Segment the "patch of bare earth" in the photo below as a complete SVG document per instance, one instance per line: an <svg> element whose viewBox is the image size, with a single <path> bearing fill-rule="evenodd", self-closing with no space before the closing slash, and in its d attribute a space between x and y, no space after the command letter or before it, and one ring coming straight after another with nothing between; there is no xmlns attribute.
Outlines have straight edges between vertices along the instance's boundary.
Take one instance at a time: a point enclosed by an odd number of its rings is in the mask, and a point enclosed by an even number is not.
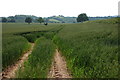
<svg viewBox="0 0 120 80"><path fill-rule="evenodd" d="M48 74L48 78L72 78L72 77L69 73L67 68L65 59L64 59L58 51L56 48L56 54L55 52L54 60L51 67L50 72Z"/></svg>
<svg viewBox="0 0 120 80"><path fill-rule="evenodd" d="M16 63L11 66L9 66L6 70L2 72L2 78L1 76L2 79L11 78L15 78L15 73L19 68L23 66L23 64L28 58L28 57L31 53L33 49L34 45L34 43L31 43L31 49L22 56Z"/></svg>

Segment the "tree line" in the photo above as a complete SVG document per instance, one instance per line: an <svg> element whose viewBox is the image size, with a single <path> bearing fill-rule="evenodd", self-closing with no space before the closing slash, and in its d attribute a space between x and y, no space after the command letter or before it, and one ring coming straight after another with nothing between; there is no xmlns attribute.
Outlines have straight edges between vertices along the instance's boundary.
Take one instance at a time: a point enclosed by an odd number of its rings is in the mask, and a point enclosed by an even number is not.
<svg viewBox="0 0 120 80"><path fill-rule="evenodd" d="M13 18L8 18L2 17L2 22L15 22L15 19Z"/></svg>
<svg viewBox="0 0 120 80"><path fill-rule="evenodd" d="M15 19L14 18L10 19L8 18L2 17L2 21L3 23L10 22L15 22ZM30 17L26 17L25 22L29 24L33 22L31 21L34 20ZM40 18L36 19L40 24L44 22L46 23L44 19L42 17L38 17Z"/></svg>
<svg viewBox="0 0 120 80"><path fill-rule="evenodd" d="M76 19L77 22L82 22L90 20L89 19L87 15L85 14L87 13L83 13L79 15L78 16ZM16 22L14 17L12 16L7 18L3 17L2 16L2 21L3 23L10 22ZM35 20L41 24L42 23L44 23L46 26L48 23L47 18L45 21L42 17L40 17ZM25 17L27 18L23 21L29 24L32 23L33 19L30 17Z"/></svg>

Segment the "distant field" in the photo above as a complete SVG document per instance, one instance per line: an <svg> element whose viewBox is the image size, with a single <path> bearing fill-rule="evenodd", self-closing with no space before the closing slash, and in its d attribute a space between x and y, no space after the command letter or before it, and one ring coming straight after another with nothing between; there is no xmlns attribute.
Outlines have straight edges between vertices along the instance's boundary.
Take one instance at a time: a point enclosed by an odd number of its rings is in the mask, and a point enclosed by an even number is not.
<svg viewBox="0 0 120 80"><path fill-rule="evenodd" d="M30 24L22 23L4 23L2 24L3 28L2 31L3 29L3 34L6 33L15 33L24 32L37 31L47 30L51 29L55 27L58 27L62 24L56 24L58 23L54 24L49 24L49 26L46 26L42 24L35 23L28 25Z"/></svg>
<svg viewBox="0 0 120 80"><path fill-rule="evenodd" d="M118 73L118 65L119 67L118 60L118 24L117 19L110 19L108 20L100 20L81 23L67 24L48 24L48 26L46 26L42 24L33 24L13 23L4 23L3 26L3 54L2 52L3 58L3 68L5 68L10 65L17 61L24 51L26 51L30 48L29 42L35 43L36 45L32 53L29 57L28 61L25 63L25 67L23 71L24 72L18 72L17 77L21 77L28 78L26 77L32 78L30 77L39 78L46 78L47 76L48 71L52 62L50 62L52 58L53 57L54 49L57 48L61 51L62 55L66 58L67 66L73 77L78 78L116 78L119 76ZM42 64L38 63L41 61L46 63L45 64L41 63ZM41 75L40 76L41 72L45 73ZM36 67L40 65L42 67ZM45 56L48 54L50 56ZM30 72L31 70L33 72L31 73ZM110 21L114 21L113 23ZM31 74L36 73L33 75ZM33 60L36 59L36 61ZM38 50L41 49L43 50Z"/></svg>

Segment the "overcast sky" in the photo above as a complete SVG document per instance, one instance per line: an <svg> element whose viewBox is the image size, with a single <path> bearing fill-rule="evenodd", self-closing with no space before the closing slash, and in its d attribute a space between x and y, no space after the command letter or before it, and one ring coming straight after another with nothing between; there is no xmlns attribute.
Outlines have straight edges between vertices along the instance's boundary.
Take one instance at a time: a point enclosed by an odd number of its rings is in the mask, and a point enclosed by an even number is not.
<svg viewBox="0 0 120 80"><path fill-rule="evenodd" d="M1 0L0 3L1 3L0 6L0 17L4 17L17 15L21 14L28 15L34 15L40 17L40 16L42 17L46 17L56 15L73 16L77 17L79 13L85 13L89 16L109 16L118 15L118 3L120 0Z"/></svg>

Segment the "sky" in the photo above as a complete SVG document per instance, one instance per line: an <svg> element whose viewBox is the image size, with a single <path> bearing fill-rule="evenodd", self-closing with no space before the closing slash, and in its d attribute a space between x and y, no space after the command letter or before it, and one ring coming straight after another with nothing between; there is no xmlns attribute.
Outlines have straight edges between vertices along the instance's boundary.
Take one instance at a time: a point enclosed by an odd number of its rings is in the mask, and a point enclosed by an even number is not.
<svg viewBox="0 0 120 80"><path fill-rule="evenodd" d="M80 14L82 13L86 13L89 16L111 16L118 15L118 3L120 0L2 0L0 1L1 5L0 3L0 8L1 12L0 13L0 17L5 17L17 15L34 15L40 17L47 17L55 15L57 16L58 15L70 16L73 17L73 16L76 17Z"/></svg>

